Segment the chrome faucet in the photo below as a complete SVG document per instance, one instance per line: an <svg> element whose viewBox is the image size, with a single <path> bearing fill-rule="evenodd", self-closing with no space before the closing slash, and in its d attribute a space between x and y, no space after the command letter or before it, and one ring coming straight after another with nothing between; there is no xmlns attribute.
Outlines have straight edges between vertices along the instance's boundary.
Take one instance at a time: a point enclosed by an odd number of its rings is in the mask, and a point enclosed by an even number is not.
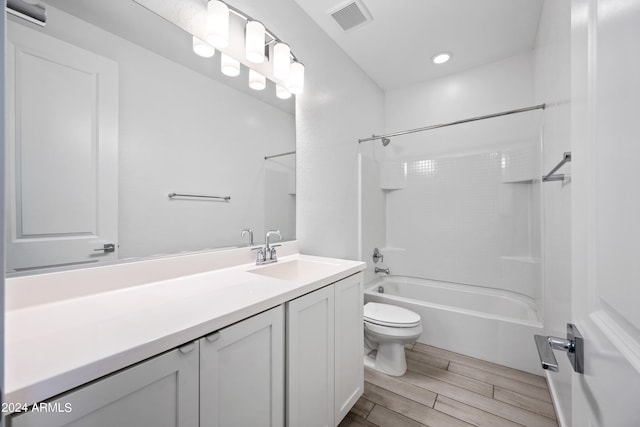
<svg viewBox="0 0 640 427"><path fill-rule="evenodd" d="M390 270L389 268L385 268L375 267L374 273L384 273L388 275L390 274Z"/></svg>
<svg viewBox="0 0 640 427"><path fill-rule="evenodd" d="M278 236L279 240L283 239L279 230L269 230L265 235L265 248L259 248L257 254L256 264L259 265L267 264L277 262L277 258L276 247L281 245L271 245L269 240L271 236Z"/></svg>
<svg viewBox="0 0 640 427"><path fill-rule="evenodd" d="M254 246L254 241L253 232L251 228L244 228L241 232L241 237L243 237L246 235L244 234L249 234L249 246Z"/></svg>

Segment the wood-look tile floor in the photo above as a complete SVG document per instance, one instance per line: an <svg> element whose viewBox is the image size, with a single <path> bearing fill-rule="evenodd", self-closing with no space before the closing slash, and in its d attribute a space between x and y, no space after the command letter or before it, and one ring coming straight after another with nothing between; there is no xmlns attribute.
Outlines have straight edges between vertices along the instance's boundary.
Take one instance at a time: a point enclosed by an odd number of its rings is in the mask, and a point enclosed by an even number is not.
<svg viewBox="0 0 640 427"><path fill-rule="evenodd" d="M403 377L391 377L365 367L365 385L364 394L338 427L374 426L383 427L454 426L558 426L554 409L545 378L535 375L423 344L417 343L406 348L408 370Z"/></svg>

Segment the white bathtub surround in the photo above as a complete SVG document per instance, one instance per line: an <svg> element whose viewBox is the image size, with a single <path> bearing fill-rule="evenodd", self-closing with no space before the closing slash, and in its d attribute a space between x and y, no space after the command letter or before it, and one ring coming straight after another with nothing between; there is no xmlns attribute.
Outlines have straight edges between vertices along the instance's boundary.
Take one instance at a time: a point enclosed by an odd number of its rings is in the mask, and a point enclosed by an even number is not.
<svg viewBox="0 0 640 427"><path fill-rule="evenodd" d="M302 273L284 280L250 272L271 267L255 267L255 252L248 248L102 267L8 279L5 348L5 400L16 402L38 402L153 356L319 288L363 269L365 264L359 262L315 257L298 254L296 242L283 244L277 266L290 262L304 262L323 265L308 274ZM68 285L61 290L61 296L47 290L64 282Z"/></svg>
<svg viewBox="0 0 640 427"><path fill-rule="evenodd" d="M532 336L544 332L534 299L506 291L398 276L384 276L365 286L365 302L376 302L395 305L406 308L419 314L423 321L423 333L417 341L426 344L540 375L541 370ZM384 293L377 292L380 286L384 289Z"/></svg>
<svg viewBox="0 0 640 427"><path fill-rule="evenodd" d="M386 193L387 233L387 246L404 250L390 252L385 260L394 273L507 290L536 298L541 298L540 263L540 195L537 179L539 164L539 142L534 130L534 135L515 146L500 147L471 154L452 154L441 157L426 157L399 163L382 164L381 184ZM398 176L403 172L404 183Z"/></svg>

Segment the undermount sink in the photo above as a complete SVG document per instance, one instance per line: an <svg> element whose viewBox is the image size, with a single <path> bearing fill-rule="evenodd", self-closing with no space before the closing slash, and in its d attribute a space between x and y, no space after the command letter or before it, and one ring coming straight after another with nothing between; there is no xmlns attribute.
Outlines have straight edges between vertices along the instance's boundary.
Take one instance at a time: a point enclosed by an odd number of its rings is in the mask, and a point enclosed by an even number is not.
<svg viewBox="0 0 640 427"><path fill-rule="evenodd" d="M315 279L330 275L335 272L337 264L326 263L306 260L294 260L290 261L280 262L268 266L260 267L247 271L252 273L284 280L294 280Z"/></svg>

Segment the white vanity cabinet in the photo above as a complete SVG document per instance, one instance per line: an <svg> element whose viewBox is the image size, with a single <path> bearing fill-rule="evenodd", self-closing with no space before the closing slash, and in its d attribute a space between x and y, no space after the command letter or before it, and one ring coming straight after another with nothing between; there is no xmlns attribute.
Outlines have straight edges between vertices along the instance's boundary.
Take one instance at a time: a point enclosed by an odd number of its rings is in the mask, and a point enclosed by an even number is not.
<svg viewBox="0 0 640 427"><path fill-rule="evenodd" d="M291 427L336 426L348 412L363 392L363 273L358 273L287 303L287 425Z"/></svg>
<svg viewBox="0 0 640 427"><path fill-rule="evenodd" d="M363 307L364 303L363 296L363 284L364 278L363 273L357 273L334 284L335 306L335 408L335 426L344 418L362 394L364 390L364 368L363 363L364 357L363 353L364 343Z"/></svg>
<svg viewBox="0 0 640 427"><path fill-rule="evenodd" d="M5 373L5 388L9 384L5 399L15 405L26 399L29 411L12 413L2 419L8 427L68 426L81 427L143 426L166 427L285 427L336 426L363 392L363 278L361 262L296 255L291 263L276 264L275 272L290 278L271 277L263 272L263 277L237 269L186 276L175 282L162 281L152 286L128 286L115 292L97 292L84 298L71 297L28 306L30 310L13 309L5 313L14 327L9 330ZM143 304L147 301L168 301L167 295L176 295L170 304L180 321L167 322L165 305ZM122 305L139 307L139 313L123 315L109 308ZM145 319L144 328L122 329L138 318ZM87 335L86 330L104 331L104 339L96 346L97 335ZM45 321L55 317L54 325L63 325L65 335L53 329ZM55 340L36 340L46 333L58 333ZM174 348L153 357L152 344L156 350ZM85 316L87 324L77 326L79 315ZM74 348L78 350L71 360L64 360Z"/></svg>
<svg viewBox="0 0 640 427"><path fill-rule="evenodd" d="M10 416L7 420L7 427L52 427L72 425L76 427L148 426L161 427L198 427L198 342L193 342L130 367L109 376L73 390L38 406L35 410ZM29 409L33 409L33 405L29 405Z"/></svg>
<svg viewBox="0 0 640 427"><path fill-rule="evenodd" d="M205 337L200 340L200 427L208 427L239 426L266 427L284 426L284 306L279 306L230 326Z"/></svg>

